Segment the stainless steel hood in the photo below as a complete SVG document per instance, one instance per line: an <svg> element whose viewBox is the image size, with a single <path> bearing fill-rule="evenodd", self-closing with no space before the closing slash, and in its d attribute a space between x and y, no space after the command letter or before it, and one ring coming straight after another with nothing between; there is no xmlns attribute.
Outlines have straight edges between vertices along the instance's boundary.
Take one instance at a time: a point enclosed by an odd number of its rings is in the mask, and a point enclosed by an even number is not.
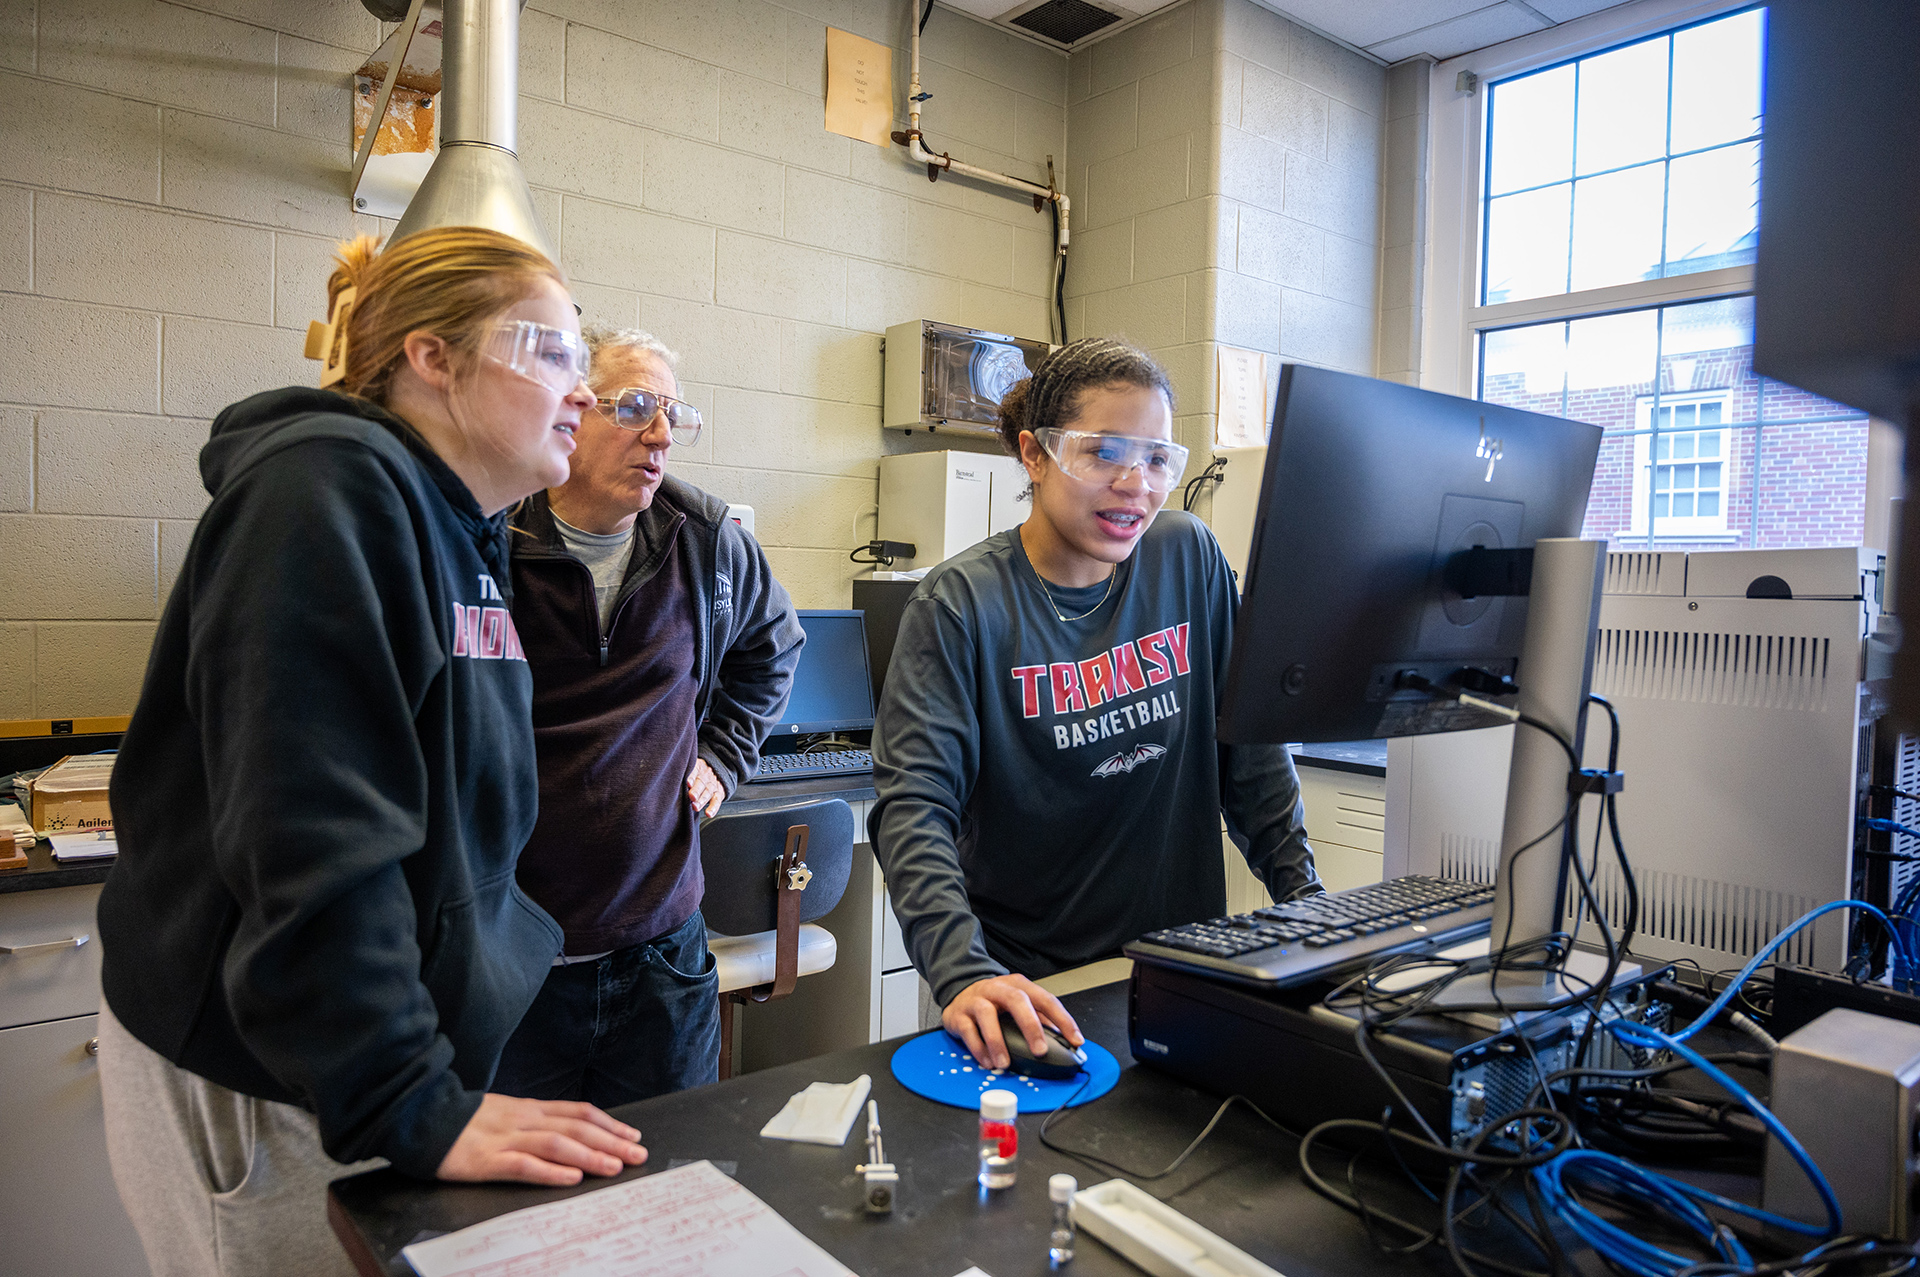
<svg viewBox="0 0 1920 1277"><path fill-rule="evenodd" d="M533 205L530 190L517 157L517 85L520 8L524 0L444 0L440 151L390 238L389 243L421 230L448 225L476 225L498 230L533 245L557 263L560 259Z"/></svg>

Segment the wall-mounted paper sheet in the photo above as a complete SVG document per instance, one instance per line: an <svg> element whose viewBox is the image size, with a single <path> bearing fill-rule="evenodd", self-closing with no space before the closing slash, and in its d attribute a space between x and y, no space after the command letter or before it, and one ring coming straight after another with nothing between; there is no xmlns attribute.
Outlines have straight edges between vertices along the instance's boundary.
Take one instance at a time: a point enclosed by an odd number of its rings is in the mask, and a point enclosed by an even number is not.
<svg viewBox="0 0 1920 1277"><path fill-rule="evenodd" d="M890 134L893 112L892 66L893 50L888 46L839 29L827 28L827 86L825 124L826 130L885 148L892 145Z"/></svg>
<svg viewBox="0 0 1920 1277"><path fill-rule="evenodd" d="M628 1277L856 1277L747 1190L721 1173L710 1162L702 1161L541 1206L517 1211L404 1249L402 1255L421 1277L477 1277L511 1273L515 1277L596 1277L613 1272Z"/></svg>
<svg viewBox="0 0 1920 1277"><path fill-rule="evenodd" d="M1223 448L1256 447L1265 445L1268 440L1266 353L1219 345L1218 350L1218 379L1216 445Z"/></svg>

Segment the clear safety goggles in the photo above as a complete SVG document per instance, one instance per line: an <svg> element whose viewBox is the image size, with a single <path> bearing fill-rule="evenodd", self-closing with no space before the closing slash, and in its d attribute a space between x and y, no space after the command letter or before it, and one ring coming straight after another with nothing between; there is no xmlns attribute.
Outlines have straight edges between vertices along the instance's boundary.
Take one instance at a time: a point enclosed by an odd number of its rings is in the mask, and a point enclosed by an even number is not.
<svg viewBox="0 0 1920 1277"><path fill-rule="evenodd" d="M1138 468L1148 489L1157 493L1170 492L1182 475L1190 450L1171 441L1128 435L1085 432L1058 428L1044 428L1035 432L1036 438L1051 459L1067 475L1086 482L1109 486L1119 482L1131 471Z"/></svg>
<svg viewBox="0 0 1920 1277"><path fill-rule="evenodd" d="M565 395L589 378L590 353L580 334L526 320L503 322L490 335L484 354L519 375Z"/></svg>
<svg viewBox="0 0 1920 1277"><path fill-rule="evenodd" d="M597 403L619 427L641 433L649 428L658 414L664 412L673 444L689 446L697 442L704 422L697 408L688 402L641 388L626 388L609 397L598 397Z"/></svg>

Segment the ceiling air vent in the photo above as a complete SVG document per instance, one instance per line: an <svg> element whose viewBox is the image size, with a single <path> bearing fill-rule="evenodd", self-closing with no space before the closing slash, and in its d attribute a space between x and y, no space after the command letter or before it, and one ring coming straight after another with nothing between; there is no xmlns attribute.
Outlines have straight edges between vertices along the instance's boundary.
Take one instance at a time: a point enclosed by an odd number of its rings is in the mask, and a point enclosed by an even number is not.
<svg viewBox="0 0 1920 1277"><path fill-rule="evenodd" d="M1059 44L1071 45L1121 20L1121 15L1082 0L1048 0L1038 6L1010 19L1011 23Z"/></svg>

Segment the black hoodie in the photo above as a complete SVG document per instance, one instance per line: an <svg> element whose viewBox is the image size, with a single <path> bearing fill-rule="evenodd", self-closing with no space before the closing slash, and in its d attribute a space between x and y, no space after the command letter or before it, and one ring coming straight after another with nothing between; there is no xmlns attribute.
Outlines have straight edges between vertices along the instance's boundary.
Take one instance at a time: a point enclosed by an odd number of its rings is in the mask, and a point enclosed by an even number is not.
<svg viewBox="0 0 1920 1277"><path fill-rule="evenodd" d="M560 928L515 886L515 862L537 816L530 673L511 622L505 518L485 518L465 484L404 423L364 401L322 390L288 389L254 396L221 413L200 463L211 498L168 602L111 786L120 852L99 904L105 1000L129 1032L180 1067L242 1093L314 1111L325 1151L341 1162L382 1155L401 1171L430 1178L477 1108L505 1041L538 990L561 943Z"/></svg>

